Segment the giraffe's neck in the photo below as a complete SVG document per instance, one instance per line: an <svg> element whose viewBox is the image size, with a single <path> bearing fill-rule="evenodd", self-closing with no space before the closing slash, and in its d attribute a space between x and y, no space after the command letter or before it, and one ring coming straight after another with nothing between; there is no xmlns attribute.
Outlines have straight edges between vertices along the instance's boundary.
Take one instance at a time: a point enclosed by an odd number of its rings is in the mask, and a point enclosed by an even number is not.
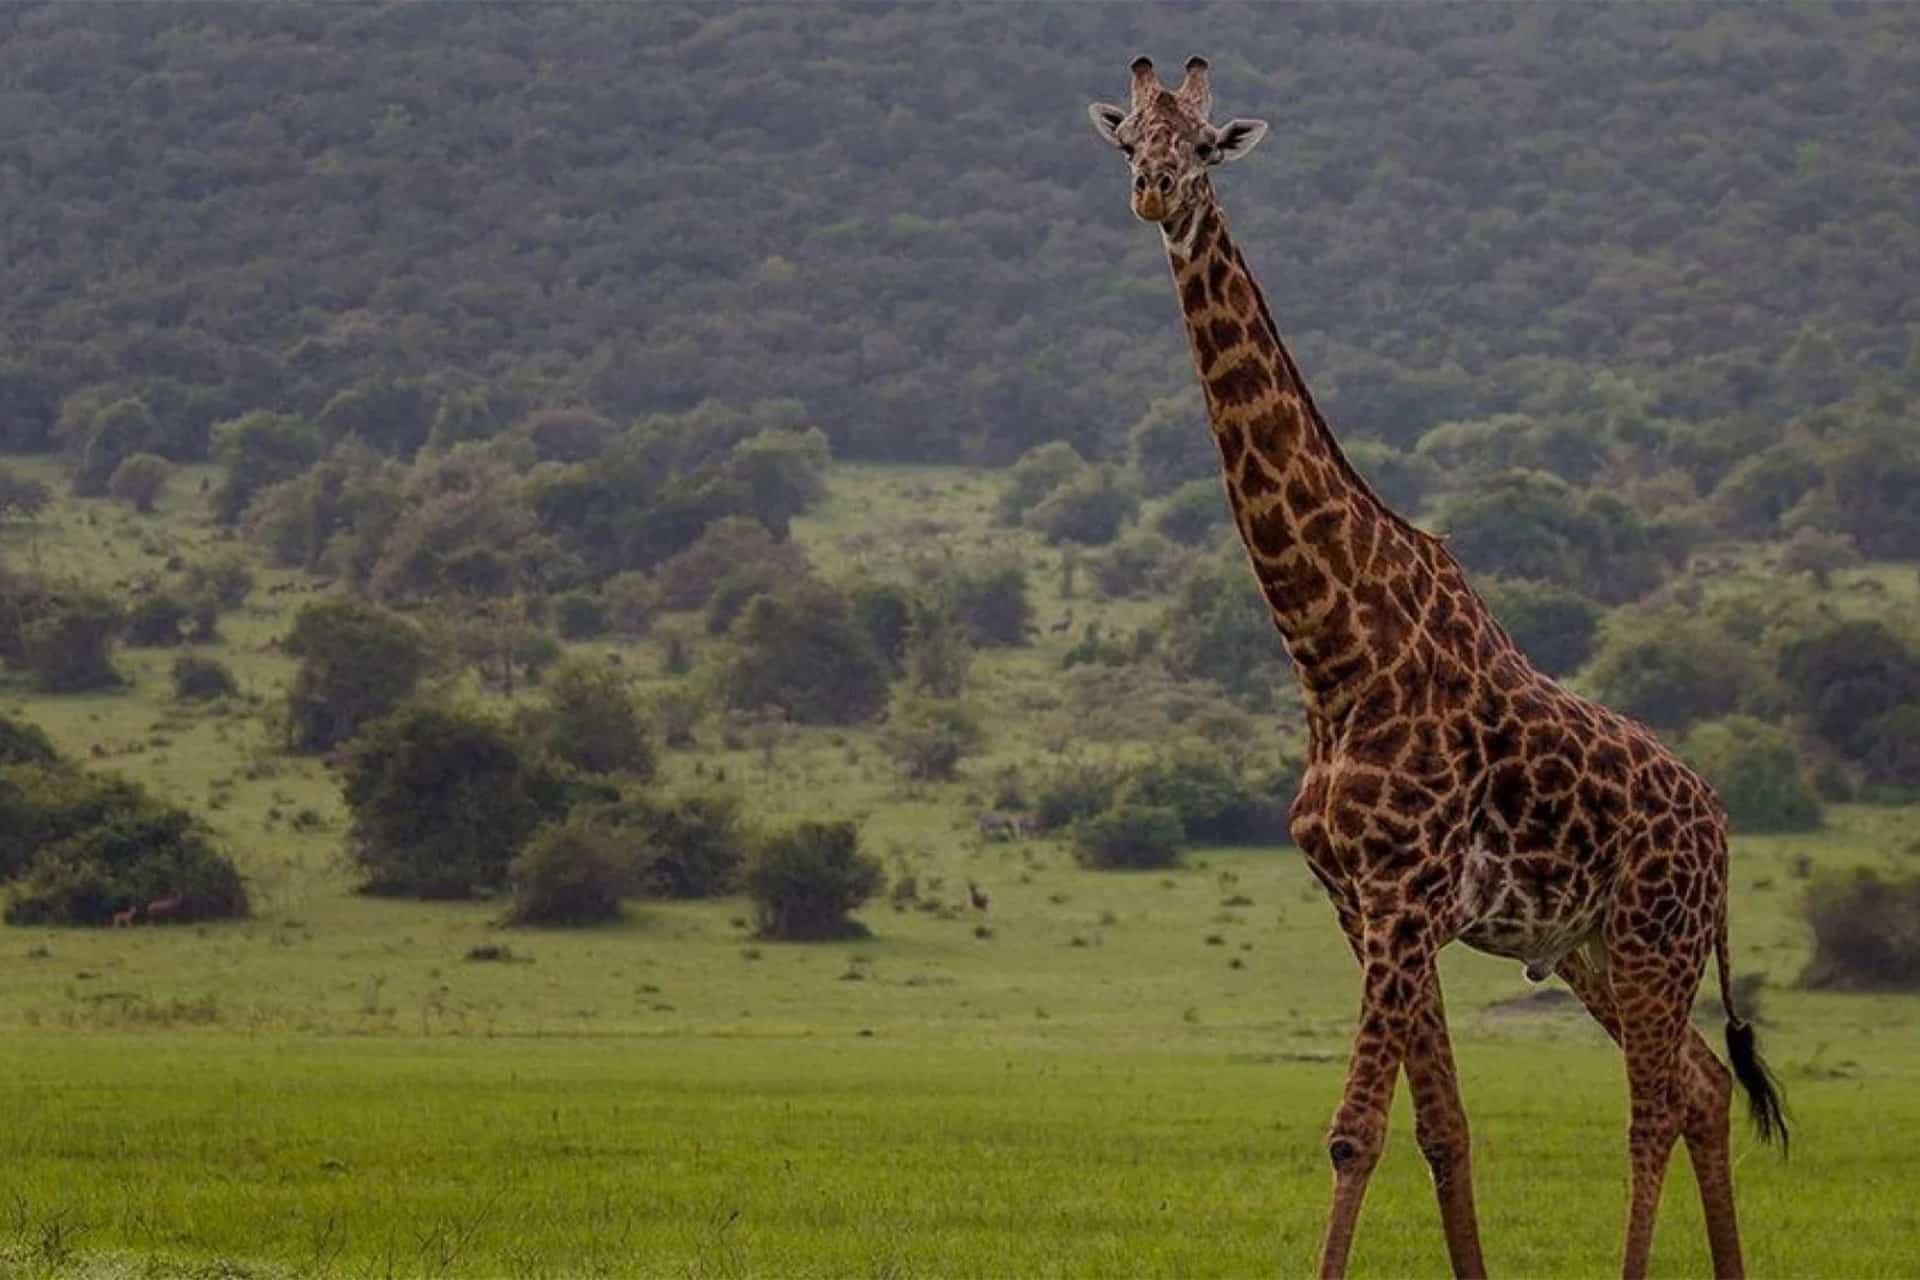
<svg viewBox="0 0 1920 1280"><path fill-rule="evenodd" d="M1436 585L1433 575L1458 569L1440 546L1389 510L1344 457L1314 403L1209 190L1188 216L1163 227L1176 293L1183 311L1235 522L1275 622L1299 675L1309 715L1322 720L1342 714L1365 679L1395 666L1412 646L1423 642L1422 607Z"/></svg>

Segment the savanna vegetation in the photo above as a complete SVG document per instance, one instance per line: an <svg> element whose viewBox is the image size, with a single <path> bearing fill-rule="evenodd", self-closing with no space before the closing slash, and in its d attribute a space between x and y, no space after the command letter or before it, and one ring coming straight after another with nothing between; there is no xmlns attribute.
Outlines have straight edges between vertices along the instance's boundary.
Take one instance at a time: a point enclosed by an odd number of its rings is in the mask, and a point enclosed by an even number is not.
<svg viewBox="0 0 1920 1280"><path fill-rule="evenodd" d="M1756 1273L1900 1274L1910 1261L1902 1132L1920 1120L1914 817L1920 813L1920 244L1914 11L1893 7L1174 7L17 6L0 13L0 677L0 1065L0 1268L44 1274L646 1274L1249 1273L1311 1256L1324 1192L1323 1134L1358 989L1322 894L1285 843L1304 739L1294 681L1233 537L1154 235L1126 215L1124 176L1084 128L1084 101L1119 95L1130 56L1208 51L1225 108L1275 120L1275 143L1220 181L1237 233L1353 462L1406 515L1446 535L1495 614L1543 669L1655 727L1716 785L1734 820L1734 964L1755 983L1798 1122L1793 1166L1741 1162L1743 1225ZM1616 1056L1585 1020L1487 958L1449 955L1447 978L1493 1259L1525 1274L1585 1274L1612 1266L1624 1113ZM1357 1267L1399 1274L1444 1266L1418 1155L1398 1138L1371 1196ZM1706 1267L1696 1221L1670 1203L1656 1256L1679 1272Z"/></svg>

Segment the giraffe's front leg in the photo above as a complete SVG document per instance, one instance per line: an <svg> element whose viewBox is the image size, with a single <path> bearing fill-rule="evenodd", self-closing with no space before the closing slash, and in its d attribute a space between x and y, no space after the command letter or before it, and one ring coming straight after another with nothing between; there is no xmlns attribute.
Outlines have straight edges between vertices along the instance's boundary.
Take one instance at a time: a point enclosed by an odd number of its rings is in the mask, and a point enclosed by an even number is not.
<svg viewBox="0 0 1920 1280"><path fill-rule="evenodd" d="M1363 965L1364 985L1362 1008L1342 1101L1335 1114L1327 1143L1334 1174L1333 1200L1318 1271L1323 1279L1344 1276L1353 1235L1370 1176L1384 1148L1390 1104L1397 1077L1420 1022L1430 987L1435 955L1427 919L1411 914L1365 921L1357 948Z"/></svg>

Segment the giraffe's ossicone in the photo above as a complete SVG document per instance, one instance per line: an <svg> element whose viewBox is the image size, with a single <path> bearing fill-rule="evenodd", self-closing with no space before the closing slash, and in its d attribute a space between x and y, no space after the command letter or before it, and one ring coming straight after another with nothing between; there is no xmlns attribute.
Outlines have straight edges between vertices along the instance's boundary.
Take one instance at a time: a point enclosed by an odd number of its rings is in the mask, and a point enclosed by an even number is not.
<svg viewBox="0 0 1920 1280"><path fill-rule="evenodd" d="M1208 63L1192 58L1177 89L1163 88L1148 58L1133 62L1130 106L1092 105L1094 129L1127 160L1132 213L1160 228L1221 463L1227 499L1254 575L1301 681L1309 741L1307 773L1291 812L1292 834L1330 899L1362 974L1362 1007L1345 1090L1329 1136L1335 1195L1320 1259L1321 1275L1343 1275L1362 1196L1385 1141L1389 1101L1403 1067L1414 1097L1416 1139L1432 1170L1455 1273L1484 1274L1472 1193L1466 1119L1459 1100L1434 957L1453 940L1522 962L1533 980L1560 974L1624 1051L1631 1097L1629 1140L1632 1180L1624 1271L1645 1274L1659 1193L1674 1141L1686 1139L1702 1196L1716 1275L1742 1273L1731 1186L1728 1113L1733 1078L1747 1088L1762 1136L1785 1138L1778 1095L1745 1023L1729 1018L1731 1076L1689 1021L1706 959L1716 957L1723 1000L1728 992L1726 816L1712 789L1641 724L1569 692L1534 667L1490 614L1445 544L1392 512L1346 459L1308 391L1226 222L1211 181L1216 166L1245 156L1269 130L1257 119L1212 124Z"/></svg>

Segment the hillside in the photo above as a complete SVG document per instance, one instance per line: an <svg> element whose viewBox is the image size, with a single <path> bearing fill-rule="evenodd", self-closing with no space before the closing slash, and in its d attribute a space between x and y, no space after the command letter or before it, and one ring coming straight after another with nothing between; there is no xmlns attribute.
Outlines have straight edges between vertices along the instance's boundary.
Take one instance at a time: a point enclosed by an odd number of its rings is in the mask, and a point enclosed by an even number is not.
<svg viewBox="0 0 1920 1280"><path fill-rule="evenodd" d="M1142 8L904 4L520 6L405 3L374 6L13 5L0 25L0 438L11 449L44 447L69 397L138 394L158 416L163 453L203 457L211 424L261 407L317 414L341 392L409 388L359 424L380 443L410 449L447 413L481 434L544 403L580 402L618 420L721 400L792 398L845 457L1002 461L1051 438L1111 456L1153 398L1190 393L1153 238L1126 214L1120 170L1085 129L1085 102L1122 94L1131 55L1212 54L1223 112L1270 117L1275 140L1222 181L1226 201L1335 425L1407 448L1434 425L1511 413L1643 441L1707 490L1731 464L1819 409L1920 390L1914 335L1920 194L1920 15L1910 6L1334 6Z"/></svg>

